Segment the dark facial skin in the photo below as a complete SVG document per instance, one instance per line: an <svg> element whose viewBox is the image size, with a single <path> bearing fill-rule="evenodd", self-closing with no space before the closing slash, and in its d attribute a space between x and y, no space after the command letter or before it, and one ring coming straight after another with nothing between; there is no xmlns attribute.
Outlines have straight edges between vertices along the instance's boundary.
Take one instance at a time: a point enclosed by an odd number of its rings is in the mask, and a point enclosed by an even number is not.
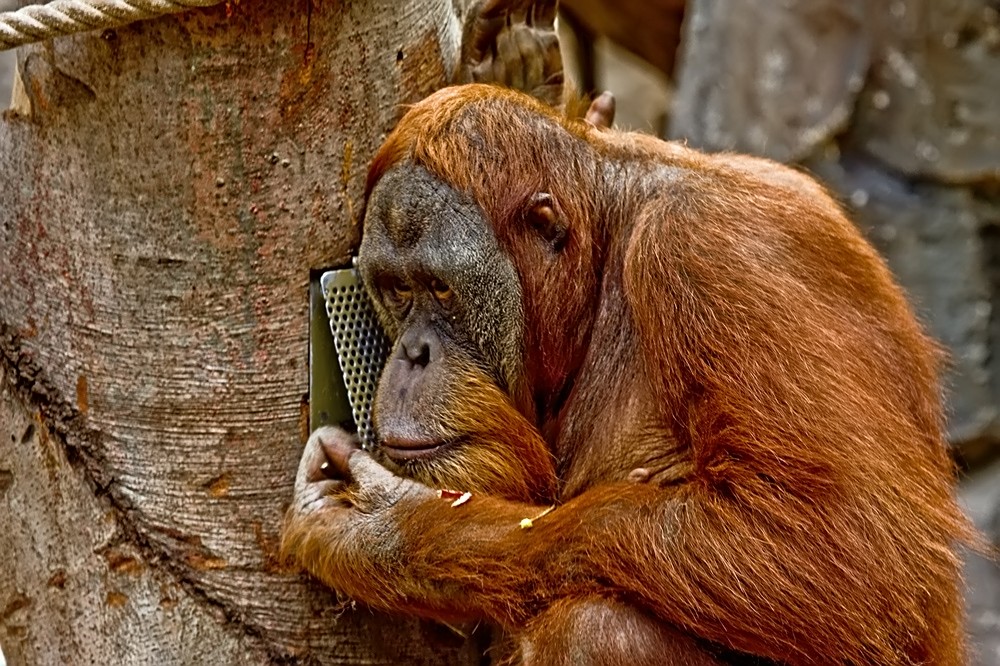
<svg viewBox="0 0 1000 666"><path fill-rule="evenodd" d="M438 180L422 167L406 164L390 170L373 191L366 212L364 236L359 258L361 271L385 329L396 343L380 381L374 409L375 423L385 455L399 465L442 453L470 435L451 415L455 404L489 383L508 395L516 393L524 378L521 346L523 317L518 275L474 201ZM520 405L521 413L530 408Z"/></svg>

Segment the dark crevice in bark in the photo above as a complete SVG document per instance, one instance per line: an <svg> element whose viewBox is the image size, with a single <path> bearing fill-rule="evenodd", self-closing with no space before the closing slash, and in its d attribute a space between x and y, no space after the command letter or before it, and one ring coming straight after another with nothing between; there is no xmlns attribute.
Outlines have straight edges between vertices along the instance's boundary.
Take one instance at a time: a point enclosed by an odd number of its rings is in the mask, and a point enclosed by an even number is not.
<svg viewBox="0 0 1000 666"><path fill-rule="evenodd" d="M86 426L84 416L65 400L22 344L20 336L6 324L0 321L0 362L9 372L10 386L22 402L37 409L42 420L64 446L69 464L81 472L97 497L106 499L114 512L120 537L108 546L127 542L136 548L148 564L171 577L197 602L209 609L219 612L233 628L255 641L274 664L299 664L301 660L288 654L283 647L275 645L260 628L245 621L238 609L214 599L200 586L191 580L185 568L177 563L174 552L154 543L142 533L135 521L128 501L116 491L114 481L106 471L99 442L100 434ZM26 432L21 440L30 440L35 432ZM0 470L0 492L4 491L3 474Z"/></svg>

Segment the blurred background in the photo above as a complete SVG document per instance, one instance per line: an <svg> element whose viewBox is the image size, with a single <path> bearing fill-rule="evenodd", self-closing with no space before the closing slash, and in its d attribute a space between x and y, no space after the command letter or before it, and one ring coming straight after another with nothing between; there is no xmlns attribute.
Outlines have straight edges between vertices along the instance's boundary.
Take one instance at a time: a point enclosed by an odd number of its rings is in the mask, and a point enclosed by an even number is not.
<svg viewBox="0 0 1000 666"><path fill-rule="evenodd" d="M929 330L950 352L950 369L946 379L950 437L964 471L961 495L971 515L995 543L1000 543L1000 0L563 0L560 26L569 69L582 91L613 90L618 100L617 125L679 140L703 149L747 152L802 166L826 183L885 257ZM979 665L1000 665L1000 579L996 565L973 557L968 568L970 624ZM0 52L0 96L10 91L14 54ZM0 12L26 3L0 0Z"/></svg>

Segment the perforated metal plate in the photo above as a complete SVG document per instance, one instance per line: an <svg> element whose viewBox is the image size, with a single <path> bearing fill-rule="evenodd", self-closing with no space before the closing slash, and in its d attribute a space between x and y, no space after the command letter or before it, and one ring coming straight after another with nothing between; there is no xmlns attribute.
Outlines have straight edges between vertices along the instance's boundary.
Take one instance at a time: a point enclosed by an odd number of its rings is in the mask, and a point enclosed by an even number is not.
<svg viewBox="0 0 1000 666"><path fill-rule="evenodd" d="M379 325L377 317L356 269L352 268L324 272L320 279L337 354L358 434L365 448L371 448L376 441L371 420L371 410L379 377L392 345Z"/></svg>

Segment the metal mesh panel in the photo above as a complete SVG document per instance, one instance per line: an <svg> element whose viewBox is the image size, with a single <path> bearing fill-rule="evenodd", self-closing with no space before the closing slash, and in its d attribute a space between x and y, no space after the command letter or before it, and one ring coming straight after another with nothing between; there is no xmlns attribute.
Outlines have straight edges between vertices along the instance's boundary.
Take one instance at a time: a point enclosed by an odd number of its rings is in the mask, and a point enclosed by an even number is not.
<svg viewBox="0 0 1000 666"><path fill-rule="evenodd" d="M379 325L377 317L356 269L350 268L326 272L321 277L327 312L355 423L363 446L370 449L376 441L371 420L371 410L378 381L392 345Z"/></svg>

